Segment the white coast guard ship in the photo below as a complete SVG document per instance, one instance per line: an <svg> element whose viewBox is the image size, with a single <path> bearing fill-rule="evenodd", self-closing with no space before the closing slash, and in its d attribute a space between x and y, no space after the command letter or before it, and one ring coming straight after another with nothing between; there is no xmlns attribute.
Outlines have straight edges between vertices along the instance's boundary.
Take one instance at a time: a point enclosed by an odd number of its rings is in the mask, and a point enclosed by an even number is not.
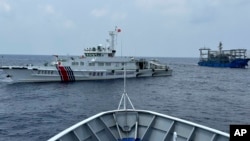
<svg viewBox="0 0 250 141"><path fill-rule="evenodd" d="M56 60L48 64L41 66L30 65L26 66L4 66L0 67L2 69L7 73L7 77L12 79L14 83L15 82L46 82L61 81L66 82L73 81L92 80L115 79L119 78L123 78L124 68L126 66L126 73L127 77L134 77L163 76L167 76L172 75L172 71L167 65L163 64L156 60L136 59L132 57L115 57L116 50L115 49L115 39L117 35L121 30L116 28L115 30L109 32L111 39L108 43L109 45L105 47L99 45L96 47L88 48L84 50L84 55L80 57L69 57L66 59L61 59L56 56Z"/></svg>

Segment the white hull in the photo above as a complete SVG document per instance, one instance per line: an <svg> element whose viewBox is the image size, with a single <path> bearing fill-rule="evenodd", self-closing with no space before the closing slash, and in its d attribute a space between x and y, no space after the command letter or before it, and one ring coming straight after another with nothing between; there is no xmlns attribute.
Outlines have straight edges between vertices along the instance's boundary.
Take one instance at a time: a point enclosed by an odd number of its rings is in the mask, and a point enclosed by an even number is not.
<svg viewBox="0 0 250 141"><path fill-rule="evenodd" d="M126 80L124 80L124 92L119 103L117 110L108 111L102 112L87 119L83 120L59 133L53 137L47 141L229 141L229 134L205 126L181 119L174 117L146 110L139 110L135 109L131 101L126 92ZM131 107L132 109L127 108Z"/></svg>
<svg viewBox="0 0 250 141"><path fill-rule="evenodd" d="M189 141L229 141L229 134L204 126L188 121L154 112L145 110L126 109L122 110L107 111L100 113L78 123L66 129L47 141L94 141L96 140L101 141L143 141Z"/></svg>
<svg viewBox="0 0 250 141"><path fill-rule="evenodd" d="M14 81L12 82L61 82L59 81L66 82L80 81L93 80L97 80L116 79L123 78L124 72L124 70L74 70L72 69L61 72L55 67L46 67L38 69L37 67L21 67L15 66L17 67L3 67L4 71L8 74L6 75ZM168 76L172 75L172 70L158 69L146 69L142 70L126 70L126 78L145 77L164 76Z"/></svg>

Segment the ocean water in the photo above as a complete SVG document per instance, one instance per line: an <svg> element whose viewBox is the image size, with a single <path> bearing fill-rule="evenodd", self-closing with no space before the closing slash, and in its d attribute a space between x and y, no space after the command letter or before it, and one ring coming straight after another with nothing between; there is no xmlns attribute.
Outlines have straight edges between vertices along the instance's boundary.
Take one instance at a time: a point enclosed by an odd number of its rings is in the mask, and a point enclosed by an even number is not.
<svg viewBox="0 0 250 141"><path fill-rule="evenodd" d="M250 124L250 69L211 68L197 66L198 58L156 58L167 64L174 70L172 76L166 77L132 78L127 80L127 92L136 109L150 110L184 119L217 129L222 131L229 132L229 124ZM123 79L114 80L88 81L68 83L21 83L11 84L6 80L4 71L0 70L0 141L18 141L22 140L29 141L44 141L68 127L86 118L103 111L117 109L117 107L123 91ZM28 64L42 64L53 59L51 56L9 55L3 55L0 61L0 64L6 65L9 64L13 65Z"/></svg>

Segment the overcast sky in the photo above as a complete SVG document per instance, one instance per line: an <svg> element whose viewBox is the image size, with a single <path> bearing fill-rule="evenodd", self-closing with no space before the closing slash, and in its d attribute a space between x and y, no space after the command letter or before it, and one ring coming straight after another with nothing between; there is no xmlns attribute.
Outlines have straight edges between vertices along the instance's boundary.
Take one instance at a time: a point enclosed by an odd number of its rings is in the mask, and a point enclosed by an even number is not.
<svg viewBox="0 0 250 141"><path fill-rule="evenodd" d="M199 48L206 46L216 50L220 41L223 43L224 49L245 48L250 50L250 0L0 0L0 54L38 54L51 55L55 54L62 55L82 55L84 48L92 47L102 43L104 46L108 37L108 31L113 30L117 26L122 30L118 37L117 44L117 55L136 56L140 56L177 57L199 57Z"/></svg>

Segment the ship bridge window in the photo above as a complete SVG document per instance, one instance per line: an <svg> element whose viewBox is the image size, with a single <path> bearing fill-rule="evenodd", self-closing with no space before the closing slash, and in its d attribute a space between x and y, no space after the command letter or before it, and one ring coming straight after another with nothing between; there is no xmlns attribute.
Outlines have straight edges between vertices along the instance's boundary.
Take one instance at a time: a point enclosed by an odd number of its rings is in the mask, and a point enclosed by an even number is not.
<svg viewBox="0 0 250 141"><path fill-rule="evenodd" d="M72 62L73 67L74 66L78 66L79 64L79 62Z"/></svg>
<svg viewBox="0 0 250 141"><path fill-rule="evenodd" d="M98 65L99 66L104 66L104 63L103 62L99 62Z"/></svg>
<svg viewBox="0 0 250 141"><path fill-rule="evenodd" d="M93 63L89 63L89 66L95 66L95 63L91 62Z"/></svg>
<svg viewBox="0 0 250 141"><path fill-rule="evenodd" d="M84 66L84 62L80 62L80 65L83 66Z"/></svg>
<svg viewBox="0 0 250 141"><path fill-rule="evenodd" d="M111 66L111 64L112 63L108 62L104 65L109 66Z"/></svg>

